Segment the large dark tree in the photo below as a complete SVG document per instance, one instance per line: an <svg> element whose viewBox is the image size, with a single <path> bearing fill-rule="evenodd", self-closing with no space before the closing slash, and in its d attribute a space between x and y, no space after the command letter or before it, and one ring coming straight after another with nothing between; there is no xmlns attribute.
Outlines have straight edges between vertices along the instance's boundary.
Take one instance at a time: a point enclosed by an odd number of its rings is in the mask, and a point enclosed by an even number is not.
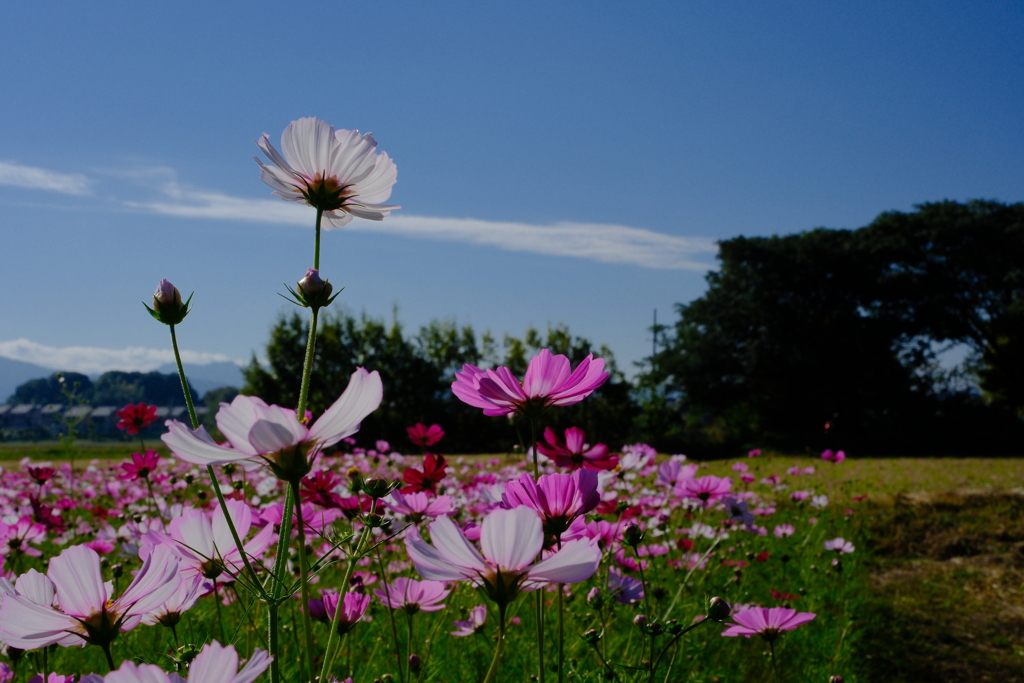
<svg viewBox="0 0 1024 683"><path fill-rule="evenodd" d="M784 445L816 447L842 437L875 451L937 446L1001 448L1014 433L1013 420L1024 407L1024 334L1021 277L1024 260L1024 206L975 201L967 204L948 202L921 205L916 213L885 213L860 230L817 230L780 237L730 239L720 244L721 269L708 275L708 293L688 305L679 305L674 337L654 361L646 384L677 392L675 437L725 442L761 438ZM970 364L977 368L983 397L969 391L952 391L935 358L938 351L953 344L966 344L974 353Z"/></svg>

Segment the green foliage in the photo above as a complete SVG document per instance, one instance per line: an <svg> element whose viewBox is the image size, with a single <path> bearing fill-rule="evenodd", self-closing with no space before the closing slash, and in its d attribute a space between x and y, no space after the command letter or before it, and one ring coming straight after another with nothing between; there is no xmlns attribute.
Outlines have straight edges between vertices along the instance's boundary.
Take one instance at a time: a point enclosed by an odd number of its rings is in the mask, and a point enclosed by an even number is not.
<svg viewBox="0 0 1024 683"><path fill-rule="evenodd" d="M721 269L708 275L708 293L689 304L678 306L679 319L666 348L655 355L641 382L655 396L674 397L675 426L661 437L701 443L735 445L755 439L792 447L820 448L840 438L872 451L941 446L951 450L1003 448L1019 436L1011 418L1024 412L1024 270L1024 206L977 201L966 204L947 202L920 205L914 214L886 213L859 231L818 229L794 235L732 239L720 243ZM957 374L941 371L937 351L956 344L966 344L974 354ZM973 367L984 393L983 402L970 376Z"/></svg>
<svg viewBox="0 0 1024 683"><path fill-rule="evenodd" d="M30 380L18 386L14 393L6 402L10 404L67 404L64 392L65 383L73 386L77 383L77 392L79 396L86 396L91 395L93 383L87 375L71 372L61 373L57 372L46 378ZM65 382L61 382L62 375Z"/></svg>
<svg viewBox="0 0 1024 683"><path fill-rule="evenodd" d="M417 422L441 424L447 435L439 447L446 452L508 452L520 439L515 425L504 419L484 417L479 409L462 404L449 390L456 372L466 363L480 366L507 365L521 378L531 357L543 347L568 356L574 365L591 352L605 359L613 374L610 382L581 404L548 412L552 427L563 428L575 425L586 431L593 442L603 441L616 448L629 439L636 410L630 395L630 387L616 368L611 351L604 346L596 350L588 340L572 336L566 326L557 326L542 334L531 328L522 339L506 335L503 342L504 357L499 356L496 342L488 332L478 337L471 326L459 327L453 320L433 321L409 338L395 319L390 325L364 314L358 318L343 312L321 316L309 394L309 409L317 416L341 394L356 366L380 372L384 387L384 400L380 408L367 418L361 431L397 444L407 443L405 428ZM309 323L297 314L279 320L272 329L266 353L266 368L254 359L244 371L246 385L241 392L280 405L297 405Z"/></svg>
<svg viewBox="0 0 1024 683"><path fill-rule="evenodd" d="M8 402L14 404L70 404L64 391L73 390L76 398L75 405L80 404L124 406L129 403L145 402L152 405L169 406L185 405L178 374L173 374L109 371L101 375L94 384L86 375L72 372L57 373L47 378L28 381L19 386ZM192 390L194 400L199 401L198 393Z"/></svg>

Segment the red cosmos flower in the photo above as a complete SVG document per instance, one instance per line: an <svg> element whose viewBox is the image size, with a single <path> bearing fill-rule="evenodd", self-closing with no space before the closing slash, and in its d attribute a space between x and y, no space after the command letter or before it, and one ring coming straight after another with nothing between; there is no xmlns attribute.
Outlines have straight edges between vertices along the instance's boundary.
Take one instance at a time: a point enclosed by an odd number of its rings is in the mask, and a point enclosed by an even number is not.
<svg viewBox="0 0 1024 683"><path fill-rule="evenodd" d="M148 405L141 401L137 406L129 404L116 413L120 420L117 425L118 429L127 430L128 435L134 435L157 419L157 407Z"/></svg>
<svg viewBox="0 0 1024 683"><path fill-rule="evenodd" d="M444 437L445 433L439 425L435 424L428 427L421 423L417 423L407 428L407 433L410 439L414 444L425 448L434 445Z"/></svg>
<svg viewBox="0 0 1024 683"><path fill-rule="evenodd" d="M30 476L38 485L42 486L47 481L53 477L56 472L54 468L48 467L33 467L29 466L27 470Z"/></svg>
<svg viewBox="0 0 1024 683"><path fill-rule="evenodd" d="M573 470L584 468L591 470L611 470L615 468L619 460L618 455L608 455L608 448L604 443L591 446L585 442L585 432L575 427L571 427L565 431L564 443L552 429L546 428L544 434L544 439L547 443L538 442L537 449L540 453L553 460L555 465L559 467L567 467Z"/></svg>
<svg viewBox="0 0 1024 683"><path fill-rule="evenodd" d="M146 450L144 454L134 453L130 455L132 463L123 463L119 466L125 471L117 476L119 479L132 481L140 479L148 479L150 474L154 472L161 456L155 451L151 450Z"/></svg>
<svg viewBox="0 0 1024 683"><path fill-rule="evenodd" d="M446 475L446 462L443 455L436 455L428 453L425 457L422 471L414 468L409 468L404 471L403 480L408 486L401 489L401 493L428 492L435 495L437 494L436 488L438 484Z"/></svg>
<svg viewBox="0 0 1024 683"><path fill-rule="evenodd" d="M64 532L66 528L66 522L61 516L54 514L51 507L40 502L36 497L32 496L29 500L33 511L33 518L35 522L45 525L49 531L53 531L59 534Z"/></svg>
<svg viewBox="0 0 1024 683"><path fill-rule="evenodd" d="M311 477L308 476L302 479L300 491L301 500L328 509L341 509L345 507L343 498L333 491L342 483L342 478L333 472L326 470L320 470Z"/></svg>
<svg viewBox="0 0 1024 683"><path fill-rule="evenodd" d="M793 601L800 599L800 595L783 592L776 591L775 589L770 589L770 593L775 600L780 601L786 600Z"/></svg>

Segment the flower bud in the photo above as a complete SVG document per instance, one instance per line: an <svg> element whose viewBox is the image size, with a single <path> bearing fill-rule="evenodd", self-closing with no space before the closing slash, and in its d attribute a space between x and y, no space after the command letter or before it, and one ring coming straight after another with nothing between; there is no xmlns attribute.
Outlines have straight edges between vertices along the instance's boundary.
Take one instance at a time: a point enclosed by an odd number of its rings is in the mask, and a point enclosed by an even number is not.
<svg viewBox="0 0 1024 683"><path fill-rule="evenodd" d="M603 601L600 589L596 586L591 588L586 597L587 604L597 609L601 608L603 604Z"/></svg>
<svg viewBox="0 0 1024 683"><path fill-rule="evenodd" d="M288 288L294 298L294 302L301 306L317 309L329 305L333 300L333 285L321 278L318 270L310 267L303 278L297 282L297 289Z"/></svg>
<svg viewBox="0 0 1024 683"><path fill-rule="evenodd" d="M642 542L645 533L634 523L630 523L623 529L623 537L622 539L625 544L635 548L637 546Z"/></svg>
<svg viewBox="0 0 1024 683"><path fill-rule="evenodd" d="M829 677L829 683L844 683L845 680L843 676L839 675L834 675Z"/></svg>
<svg viewBox="0 0 1024 683"><path fill-rule="evenodd" d="M600 632L595 629L590 629L580 636L590 645L594 645L601 640L602 636Z"/></svg>
<svg viewBox="0 0 1024 683"><path fill-rule="evenodd" d="M679 623L677 619L672 619L666 622L666 629L669 634L674 636L679 634L683 629L683 625Z"/></svg>
<svg viewBox="0 0 1024 683"><path fill-rule="evenodd" d="M727 618L731 613L731 606L723 599L717 596L710 599L707 614L708 618L717 621L721 621Z"/></svg>
<svg viewBox="0 0 1024 683"><path fill-rule="evenodd" d="M392 482L381 476L375 475L366 479L363 483L363 491L373 498L383 498L390 494L401 482Z"/></svg>
<svg viewBox="0 0 1024 683"><path fill-rule="evenodd" d="M417 673L420 671L422 664L422 660L418 654L413 653L409 655L408 660L408 664L409 670L413 673Z"/></svg>
<svg viewBox="0 0 1024 683"><path fill-rule="evenodd" d="M183 303L180 291L166 279L162 279L158 285L157 289L153 296L153 307L145 306L154 318L164 324L171 325L180 323L189 314L191 297Z"/></svg>
<svg viewBox="0 0 1024 683"><path fill-rule="evenodd" d="M633 618L632 622L635 627L642 629L644 628L648 621L647 615L642 614L638 614Z"/></svg>

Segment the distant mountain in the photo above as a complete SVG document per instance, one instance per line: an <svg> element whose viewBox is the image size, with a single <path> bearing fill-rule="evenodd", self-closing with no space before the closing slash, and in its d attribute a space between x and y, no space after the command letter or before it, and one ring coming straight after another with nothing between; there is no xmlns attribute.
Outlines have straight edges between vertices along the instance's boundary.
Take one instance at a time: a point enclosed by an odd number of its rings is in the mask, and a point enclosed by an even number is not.
<svg viewBox="0 0 1024 683"><path fill-rule="evenodd" d="M191 388L201 395L215 388L228 387L241 388L244 384L244 379L240 368L232 362L217 362L204 365L183 364L184 369ZM155 370L159 372L177 374L177 366L173 363L166 363Z"/></svg>
<svg viewBox="0 0 1024 683"><path fill-rule="evenodd" d="M30 380L43 378L51 376L55 370L30 363L0 357L0 404L14 393L18 386Z"/></svg>

